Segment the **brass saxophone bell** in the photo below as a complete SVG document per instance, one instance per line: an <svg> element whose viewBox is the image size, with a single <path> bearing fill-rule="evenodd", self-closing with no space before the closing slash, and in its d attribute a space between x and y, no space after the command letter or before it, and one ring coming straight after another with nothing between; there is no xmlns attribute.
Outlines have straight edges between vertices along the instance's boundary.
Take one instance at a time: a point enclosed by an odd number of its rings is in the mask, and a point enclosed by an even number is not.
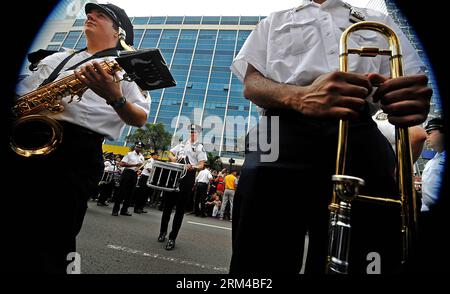
<svg viewBox="0 0 450 294"><path fill-rule="evenodd" d="M59 145L62 141L63 134L62 127L55 119L42 115L28 115L30 116L25 116L17 120L13 123L12 134L10 142L10 145L13 151L19 155L25 157L29 157L37 155L47 155L54 151L57 145Z"/></svg>

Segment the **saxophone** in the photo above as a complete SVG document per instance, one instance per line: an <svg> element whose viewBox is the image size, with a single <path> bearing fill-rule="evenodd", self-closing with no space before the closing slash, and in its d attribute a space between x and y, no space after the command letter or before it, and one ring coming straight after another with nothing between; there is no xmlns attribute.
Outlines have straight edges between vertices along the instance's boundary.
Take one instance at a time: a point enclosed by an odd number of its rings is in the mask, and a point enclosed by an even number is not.
<svg viewBox="0 0 450 294"><path fill-rule="evenodd" d="M42 86L18 98L12 108L13 120L10 144L11 149L20 156L29 157L39 155L46 155L54 151L61 142L63 137L62 126L54 119L44 114L47 113L59 113L64 111L64 107L61 103L61 99L70 95L69 104L73 101L74 97L78 96L78 101L80 101L83 93L87 90L86 86L73 74L53 82ZM113 75L117 72L122 70L121 66L115 61L104 61L99 64L104 70ZM119 42L126 51L135 51L132 47L128 46L124 41L123 31Z"/></svg>

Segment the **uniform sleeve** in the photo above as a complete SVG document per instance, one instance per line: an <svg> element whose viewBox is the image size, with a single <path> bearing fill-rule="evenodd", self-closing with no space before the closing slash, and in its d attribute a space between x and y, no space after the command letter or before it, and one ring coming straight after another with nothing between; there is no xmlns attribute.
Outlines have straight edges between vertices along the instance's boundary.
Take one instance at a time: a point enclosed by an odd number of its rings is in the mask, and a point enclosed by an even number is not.
<svg viewBox="0 0 450 294"><path fill-rule="evenodd" d="M198 161L207 161L207 155L202 144L198 144L200 145L197 147L199 152L197 158Z"/></svg>
<svg viewBox="0 0 450 294"><path fill-rule="evenodd" d="M266 72L267 54L267 47L270 23L269 20L270 16L260 21L256 28L253 30L245 42L242 48L234 60L230 68L233 73L243 82L246 74L248 64L250 64L265 76L267 76Z"/></svg>
<svg viewBox="0 0 450 294"><path fill-rule="evenodd" d="M122 82L121 84L122 92L125 98L133 104L142 109L146 114L147 118L148 118L151 101L150 97L147 93L148 98L147 98L137 85L136 83L132 82L133 83L127 82Z"/></svg>
<svg viewBox="0 0 450 294"><path fill-rule="evenodd" d="M128 163L129 163L129 153L126 154L128 155L125 155L121 161L121 162Z"/></svg>
<svg viewBox="0 0 450 294"><path fill-rule="evenodd" d="M19 82L16 88L16 93L21 96L36 89L46 78L48 78L53 71L59 64L62 61L72 52L58 52L46 57L40 61L35 72L34 70L31 75L25 78Z"/></svg>
<svg viewBox="0 0 450 294"><path fill-rule="evenodd" d="M426 69L426 68L416 50L408 39L403 32L389 15L385 16L384 23L393 29L398 35L401 46L403 61L404 75L424 74ZM384 58L380 70L380 74L386 76L390 76L390 67L388 58Z"/></svg>
<svg viewBox="0 0 450 294"><path fill-rule="evenodd" d="M105 161L104 164L104 171L108 171L111 165L112 165L110 161Z"/></svg>

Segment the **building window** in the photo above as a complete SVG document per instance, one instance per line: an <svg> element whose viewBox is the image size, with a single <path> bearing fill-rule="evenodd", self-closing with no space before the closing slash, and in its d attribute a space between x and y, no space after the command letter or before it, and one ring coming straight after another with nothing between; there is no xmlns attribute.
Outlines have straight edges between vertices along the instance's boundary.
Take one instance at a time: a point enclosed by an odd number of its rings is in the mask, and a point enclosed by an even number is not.
<svg viewBox="0 0 450 294"><path fill-rule="evenodd" d="M201 16L186 16L184 20L183 24L200 24L201 22Z"/></svg>
<svg viewBox="0 0 450 294"><path fill-rule="evenodd" d="M150 20L149 19L148 17L134 17L133 21L132 23L136 25L143 25L148 24L146 23Z"/></svg>
<svg viewBox="0 0 450 294"><path fill-rule="evenodd" d="M237 25L239 22L239 17L229 16L223 16L220 23L224 25Z"/></svg>
<svg viewBox="0 0 450 294"><path fill-rule="evenodd" d="M67 34L66 32L57 32L57 34L56 32L51 40L51 42L62 42Z"/></svg>
<svg viewBox="0 0 450 294"><path fill-rule="evenodd" d="M76 19L73 25L74 27L81 26L81 27L84 26L84 21L85 23L86 19Z"/></svg>
<svg viewBox="0 0 450 294"><path fill-rule="evenodd" d="M83 33L79 40L74 49L81 49L86 47L86 39L84 33Z"/></svg>
<svg viewBox="0 0 450 294"><path fill-rule="evenodd" d="M46 49L48 50L57 51L59 50L60 46L61 45L48 45Z"/></svg>
<svg viewBox="0 0 450 294"><path fill-rule="evenodd" d="M183 20L183 17L181 16L169 16L168 18L167 16L166 24L182 24Z"/></svg>
<svg viewBox="0 0 450 294"><path fill-rule="evenodd" d="M202 22L202 24L219 24L220 20L220 16L204 16Z"/></svg>
<svg viewBox="0 0 450 294"><path fill-rule="evenodd" d="M149 24L164 24L166 19L166 17L151 17L148 23Z"/></svg>
<svg viewBox="0 0 450 294"><path fill-rule="evenodd" d="M240 25L256 25L259 21L259 17L255 16L242 16L240 21Z"/></svg>
<svg viewBox="0 0 450 294"><path fill-rule="evenodd" d="M74 48L75 45L82 32L80 31L70 31L63 44L62 43L62 47L69 48Z"/></svg>

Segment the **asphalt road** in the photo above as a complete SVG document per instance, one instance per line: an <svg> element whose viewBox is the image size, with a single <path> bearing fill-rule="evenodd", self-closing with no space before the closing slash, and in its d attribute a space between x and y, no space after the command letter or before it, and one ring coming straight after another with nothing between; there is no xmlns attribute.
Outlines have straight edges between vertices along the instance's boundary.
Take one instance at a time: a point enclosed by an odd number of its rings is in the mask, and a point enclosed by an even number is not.
<svg viewBox="0 0 450 294"><path fill-rule="evenodd" d="M209 274L227 274L231 255L231 221L209 218L200 218L193 215L185 215L182 226L177 239L175 249L171 251L164 250L165 243L157 242L162 211L152 208L147 208L148 214L133 214L133 216L120 216L116 217L111 215L112 204L108 207L98 207L95 202L90 201L88 210L80 233L77 239L77 251L81 257L81 274L88 274ZM168 228L170 232L171 221Z"/></svg>

